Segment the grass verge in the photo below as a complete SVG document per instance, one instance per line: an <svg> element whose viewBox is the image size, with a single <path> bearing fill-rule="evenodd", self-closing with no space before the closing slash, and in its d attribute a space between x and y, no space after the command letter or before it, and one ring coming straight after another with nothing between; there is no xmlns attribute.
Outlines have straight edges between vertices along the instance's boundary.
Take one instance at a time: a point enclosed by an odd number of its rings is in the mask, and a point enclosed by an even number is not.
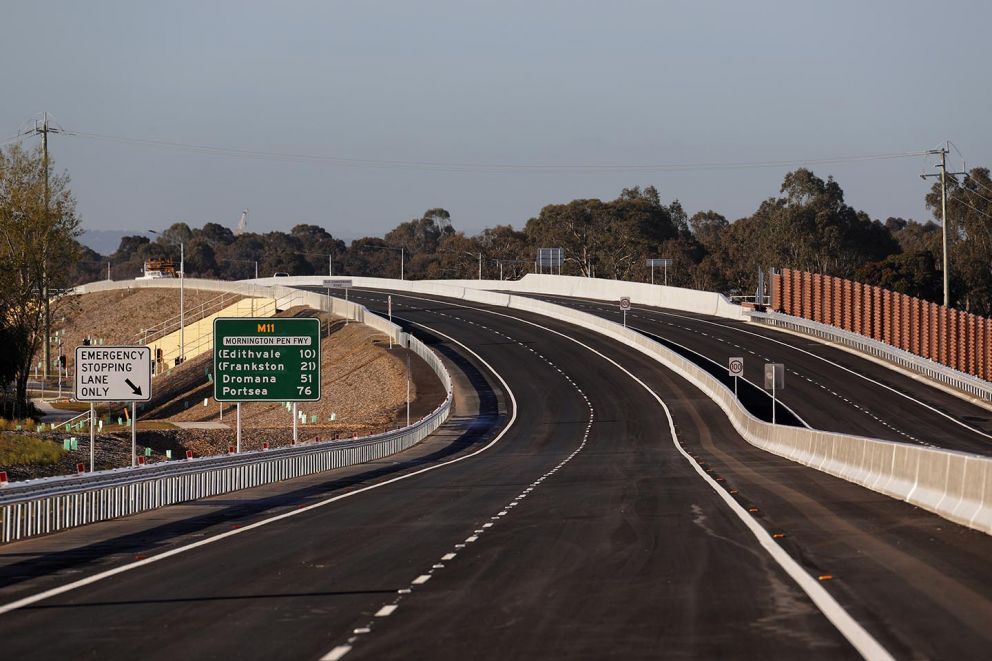
<svg viewBox="0 0 992 661"><path fill-rule="evenodd" d="M31 465L47 465L57 463L63 452L63 448L51 441L14 433L0 433L0 466Z"/></svg>

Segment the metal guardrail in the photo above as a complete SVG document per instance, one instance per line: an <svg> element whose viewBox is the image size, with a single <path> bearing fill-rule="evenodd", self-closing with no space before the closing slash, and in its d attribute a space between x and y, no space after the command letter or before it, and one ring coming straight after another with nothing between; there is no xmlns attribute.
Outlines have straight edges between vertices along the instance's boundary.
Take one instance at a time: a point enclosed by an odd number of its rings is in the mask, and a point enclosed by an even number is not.
<svg viewBox="0 0 992 661"><path fill-rule="evenodd" d="M765 325L784 329L809 335L851 348L920 374L985 401L992 401L992 383L983 380L914 354L897 348L880 341L822 323L779 313L748 311L748 315L752 321Z"/></svg>
<svg viewBox="0 0 992 661"><path fill-rule="evenodd" d="M240 294L223 292L216 296L192 306L187 307L187 312L182 315L178 314L161 321L150 327L144 329L132 338L129 344L148 344L179 330L181 320L185 320L188 325L196 322L227 307L243 298Z"/></svg>
<svg viewBox="0 0 992 661"><path fill-rule="evenodd" d="M142 467L116 469L75 476L61 476L9 484L0 491L0 542L4 543L184 502L379 459L411 447L431 434L447 420L453 399L450 375L438 355L418 339L400 331L398 327L355 304L348 304L347 309L351 316L389 330L398 344L407 348L427 363L440 379L447 395L443 403L430 414L406 428L346 441L322 441L274 449L166 462ZM328 309L341 307L322 295L317 295Z"/></svg>

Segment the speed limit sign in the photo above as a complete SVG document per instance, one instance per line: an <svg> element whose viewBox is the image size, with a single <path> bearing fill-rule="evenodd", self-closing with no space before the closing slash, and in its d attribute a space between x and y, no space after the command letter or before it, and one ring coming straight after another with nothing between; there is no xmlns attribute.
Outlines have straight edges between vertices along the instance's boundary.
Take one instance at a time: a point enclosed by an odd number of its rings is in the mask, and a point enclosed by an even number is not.
<svg viewBox="0 0 992 661"><path fill-rule="evenodd" d="M625 311L630 310L631 306L629 297L622 297L619 302L620 306L620 309Z"/></svg>
<svg viewBox="0 0 992 661"><path fill-rule="evenodd" d="M730 376L739 377L743 377L744 368L743 357L730 357L728 364L728 371Z"/></svg>

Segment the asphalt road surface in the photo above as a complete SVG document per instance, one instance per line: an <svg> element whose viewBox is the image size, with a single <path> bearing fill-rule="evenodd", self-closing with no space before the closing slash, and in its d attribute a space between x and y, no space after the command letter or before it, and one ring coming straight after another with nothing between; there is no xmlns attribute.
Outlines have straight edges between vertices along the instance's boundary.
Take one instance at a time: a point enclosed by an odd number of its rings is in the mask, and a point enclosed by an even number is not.
<svg viewBox="0 0 992 661"><path fill-rule="evenodd" d="M967 658L985 655L992 639L991 539L880 495L757 450L740 439L718 408L686 382L611 341L547 318L393 293L395 319L460 359L478 388L483 415L499 421L500 432L477 433L412 461L334 471L294 488L286 483L273 503L242 509L250 493L223 496L238 513L237 528L211 520L195 530L178 524L178 542L159 530L161 561L106 577L0 615L5 653L40 658L371 658L434 659L495 658L854 658L860 649L907 658ZM5 604L130 562L113 538L75 558L67 548L59 571L43 572L45 559L27 560L39 539L3 547L8 570L0 573L0 596ZM353 292L363 304L384 312L383 294ZM665 409L656 396L668 404L679 437L676 444ZM180 552L194 537L202 545Z"/></svg>
<svg viewBox="0 0 992 661"><path fill-rule="evenodd" d="M656 339L682 347L694 353L700 363L707 363L725 375L729 356L744 356L746 379L761 388L764 364L769 362L785 363L787 388L779 393L780 399L813 428L902 442L929 445L980 454L992 454L992 411L975 405L926 383L846 351L814 340L752 324L705 315L635 305L627 315L628 326ZM619 323L623 319L618 304L557 296L531 295L536 298L575 308Z"/></svg>

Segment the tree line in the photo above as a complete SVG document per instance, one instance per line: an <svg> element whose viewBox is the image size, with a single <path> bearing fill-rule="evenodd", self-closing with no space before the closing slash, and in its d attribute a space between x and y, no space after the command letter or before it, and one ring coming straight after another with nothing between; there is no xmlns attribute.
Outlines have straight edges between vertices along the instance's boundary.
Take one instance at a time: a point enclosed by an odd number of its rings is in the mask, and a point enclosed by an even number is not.
<svg viewBox="0 0 992 661"><path fill-rule="evenodd" d="M23 347L24 352L5 352L0 360L0 379L7 384L14 373L20 398L39 340L39 317L44 287L65 287L106 278L108 260L114 280L138 277L146 259L179 257L178 243L184 244L187 276L240 280L282 272L294 275L334 274L389 277L413 279L477 278L493 278L515 279L534 271L537 248L563 248L562 274L648 282L648 258L669 258L668 284L731 294L754 294L759 269L786 267L853 279L934 301L941 302L941 227L932 221L921 223L900 218L874 219L847 204L840 184L802 167L785 175L777 194L765 199L751 215L732 221L714 210L701 210L690 216L676 198L666 202L654 186L624 188L614 200L580 199L546 206L519 227L496 225L473 236L457 229L448 211L435 207L396 226L381 237L369 236L346 243L317 224L298 224L290 230L239 234L213 221L198 227L179 221L157 236L139 234L123 237L116 252L106 257L79 244L79 222L66 175L55 175L38 152L28 152L15 145L0 155L0 229L4 241L0 277L3 346ZM974 168L963 179L949 179L948 203L952 305L976 314L992 316L992 181L987 168ZM939 217L941 192L936 184L925 197L926 205ZM49 204L44 211L43 172L49 173Z"/></svg>
<svg viewBox="0 0 992 661"><path fill-rule="evenodd" d="M185 243L187 273L191 276L238 279L284 272L294 275L328 274L400 277L401 267L407 279L477 278L481 264L483 278L515 279L534 271L537 248L558 246L564 250L563 274L624 280L649 281L648 258L670 258L669 284L733 294L754 294L759 268L788 267L858 280L941 303L941 226L932 221L921 223L901 218L874 219L846 204L841 186L833 178L822 179L807 169L798 169L784 176L778 194L763 201L752 215L732 221L711 209L688 215L677 199L665 203L655 186L624 188L615 200L581 199L546 206L517 229L510 225L492 226L473 236L456 229L448 211L437 207L399 225L381 237L365 237L346 243L316 224L299 224L288 231L238 234L214 222L196 228L177 222L159 236L137 235L123 238L117 251L106 258L84 247L71 275L74 283L103 278L108 259L116 279L137 277L146 259L178 256L178 242ZM960 181L951 181L948 194L952 305L977 314L992 315L992 185L987 168L974 168ZM926 195L926 204L937 215L940 211L939 185Z"/></svg>

